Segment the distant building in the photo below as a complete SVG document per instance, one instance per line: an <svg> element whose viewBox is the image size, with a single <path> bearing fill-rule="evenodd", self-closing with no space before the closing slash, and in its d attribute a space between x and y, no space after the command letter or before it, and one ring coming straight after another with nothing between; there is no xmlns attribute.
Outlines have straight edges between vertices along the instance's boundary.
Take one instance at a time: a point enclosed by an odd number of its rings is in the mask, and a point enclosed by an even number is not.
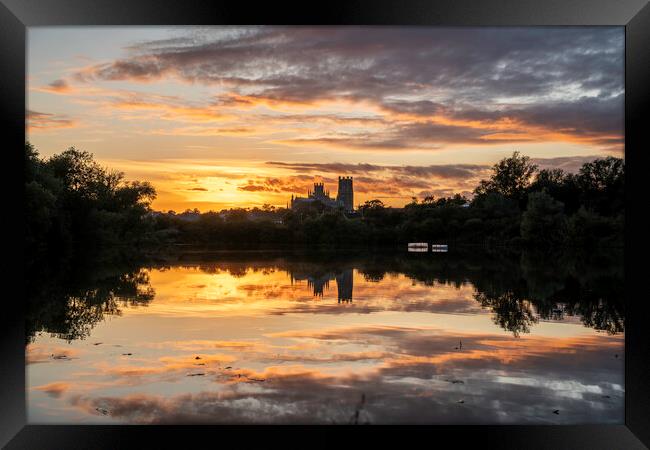
<svg viewBox="0 0 650 450"><path fill-rule="evenodd" d="M353 180L352 177L343 177L339 176L338 183L338 191L336 199L330 198L330 191L325 191L323 183L314 183L314 187L313 191L308 191L308 197L291 197L291 209L295 209L301 206L319 202L325 206L331 208L341 208L346 212L354 212Z"/></svg>
<svg viewBox="0 0 650 450"><path fill-rule="evenodd" d="M338 183L338 187L337 200L343 207L346 212L351 212L354 210L353 185L353 181L352 177L343 177L339 176Z"/></svg>

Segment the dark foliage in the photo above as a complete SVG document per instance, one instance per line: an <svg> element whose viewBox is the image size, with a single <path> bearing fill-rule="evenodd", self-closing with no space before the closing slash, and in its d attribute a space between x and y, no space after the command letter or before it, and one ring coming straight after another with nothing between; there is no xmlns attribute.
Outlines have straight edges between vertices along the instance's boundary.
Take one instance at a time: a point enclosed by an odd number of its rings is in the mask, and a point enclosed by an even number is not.
<svg viewBox="0 0 650 450"><path fill-rule="evenodd" d="M155 189L147 182L126 182L121 173L102 168L93 158L90 153L71 148L48 159L41 159L32 145L26 142L25 149L26 251L27 261L30 265L40 259L55 258L59 260L74 257L80 253L91 254L98 258L111 258L124 249L138 249L151 240L153 233L153 221L150 216L150 203L155 197Z"/></svg>
<svg viewBox="0 0 650 450"><path fill-rule="evenodd" d="M610 157L585 164L577 174L568 174L559 169L538 171L528 158L516 153L494 165L491 177L478 185L471 201L460 195L444 198L425 197L420 203L416 198L403 208L386 207L379 199L371 200L360 206L355 214L348 214L315 202L295 210L269 207L204 213L194 212L157 214L156 231L169 237L176 243L243 247L278 246L343 247L358 246L363 247L394 246L416 241L448 243L458 245L521 245L531 248L549 248L553 246L588 247L594 246L621 247L623 243L624 190L624 164L622 159Z"/></svg>
<svg viewBox="0 0 650 450"><path fill-rule="evenodd" d="M112 259L128 253L158 250L171 244L196 244L235 248L302 246L331 248L396 246L415 241L446 243L456 245L515 245L548 250L556 246L590 248L594 246L619 247L623 244L624 190L624 161L610 157L585 164L577 174L568 174L560 170L540 170L526 157L517 152L494 165L490 178L479 183L471 201L460 195L444 198L425 197L420 203L416 198L403 208L386 207L380 200L369 200L351 214L315 202L295 210L266 205L261 208L242 208L202 213L195 209L180 213L151 211L149 205L155 197L155 189L147 182L126 182L121 174L100 167L89 153L72 148L46 159L40 159L35 149L27 142L25 149L26 242L28 261L51 257L62 258L81 253L96 255L96 259Z"/></svg>

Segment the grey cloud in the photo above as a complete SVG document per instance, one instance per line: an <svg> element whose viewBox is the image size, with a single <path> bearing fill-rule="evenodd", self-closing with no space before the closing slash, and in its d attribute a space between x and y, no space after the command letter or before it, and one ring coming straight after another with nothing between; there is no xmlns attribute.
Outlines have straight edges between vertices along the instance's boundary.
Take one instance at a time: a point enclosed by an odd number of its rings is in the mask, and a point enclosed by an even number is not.
<svg viewBox="0 0 650 450"><path fill-rule="evenodd" d="M471 164L446 164L415 166L411 165L399 166L362 163L342 163L338 162L328 163L288 162L268 161L268 165L289 170L301 174L280 178L259 178L239 187L239 190L301 193L308 189L317 174L324 183L331 184L331 190L335 189L336 179L324 176L323 174L354 175L356 192L361 193L380 192L385 196L393 196L401 198L412 196L417 192L426 193L434 192L434 196L452 195L459 190L470 192L477 180L488 175L490 166ZM444 190L436 189L439 180L455 183L456 187Z"/></svg>
<svg viewBox="0 0 650 450"><path fill-rule="evenodd" d="M489 167L481 165L467 164L457 164L453 165L440 165L418 166L405 166L397 168L394 170L413 176L433 176L446 179L450 178L459 179L473 178L484 173Z"/></svg>
<svg viewBox="0 0 650 450"><path fill-rule="evenodd" d="M61 92L66 91L69 87L69 85L67 81L63 79L57 79L48 84L48 88L46 89L56 92Z"/></svg>
<svg viewBox="0 0 650 450"><path fill-rule="evenodd" d="M594 161L595 159L602 158L602 156L594 155L588 156L574 156L550 158L531 158L531 162L537 165L539 169L561 169L570 173L577 173L582 166L586 163Z"/></svg>
<svg viewBox="0 0 650 450"><path fill-rule="evenodd" d="M491 168L489 166L472 164L448 164L417 166L410 165L406 166L394 166L363 163L354 164L346 163L294 163L270 161L265 164L301 172L326 172L344 174L364 174L383 171L419 177L424 177L433 176L446 179L450 178L461 179L471 178L482 175ZM365 181L372 181L372 178L366 178Z"/></svg>
<svg viewBox="0 0 650 450"><path fill-rule="evenodd" d="M371 172L385 170L387 167L372 164L362 163L357 164L335 163L289 163L285 162L269 161L266 164L302 172L320 172L343 173L349 173L354 174Z"/></svg>
<svg viewBox="0 0 650 450"><path fill-rule="evenodd" d="M484 129L471 126L441 124L429 122L416 122L411 123L392 125L381 131L370 133L339 133L333 136L287 139L286 143L326 144L352 148L365 149L391 150L408 148L433 150L441 148L443 144L486 144L507 143L529 141L533 138L526 136L522 131L508 131L508 137L491 136L501 132L498 128L487 125Z"/></svg>
<svg viewBox="0 0 650 450"><path fill-rule="evenodd" d="M249 179L246 184L237 187L240 190L254 192L285 192L289 193L294 192L301 192L310 187L310 186L314 179L312 176L306 175L296 175L282 178L270 177L259 177L255 179ZM336 180L321 177L323 182L332 183Z"/></svg>
<svg viewBox="0 0 650 450"><path fill-rule="evenodd" d="M516 117L530 124L563 129L576 134L622 134L623 50L623 29L615 27L510 28L281 27L202 28L190 37L154 41L132 46L128 57L89 68L78 75L79 79L124 79L153 80L165 75L175 75L192 82L219 83L244 96L234 101L246 101L246 97L298 101L339 98L372 101L391 111L427 115L445 113L453 116ZM413 125L373 142L372 136L345 137L324 137L320 143L337 143L359 148L369 147L396 148L421 140L426 144L452 142L485 143L482 134L466 127L420 126ZM511 102L509 98L524 98L523 107ZM549 100L559 92L565 92L564 98ZM618 142L602 142L603 146Z"/></svg>
<svg viewBox="0 0 650 450"><path fill-rule="evenodd" d="M498 133L498 129L490 129L490 123L505 120L514 120L525 126L542 127L551 131L562 132L580 137L591 137L599 144L613 146L623 143L623 93L616 89L613 94L595 97L582 97L573 101L547 101L528 105L503 107L495 109L486 109L482 107L462 108L445 107L425 101L385 105L386 110L394 112L406 112L426 117L437 113L454 119L465 120L485 121L485 128L478 129L467 127L433 126L429 124L421 124L409 125L403 134L415 138L433 139L444 141L463 142L476 143L489 134ZM516 129L507 133L517 133Z"/></svg>

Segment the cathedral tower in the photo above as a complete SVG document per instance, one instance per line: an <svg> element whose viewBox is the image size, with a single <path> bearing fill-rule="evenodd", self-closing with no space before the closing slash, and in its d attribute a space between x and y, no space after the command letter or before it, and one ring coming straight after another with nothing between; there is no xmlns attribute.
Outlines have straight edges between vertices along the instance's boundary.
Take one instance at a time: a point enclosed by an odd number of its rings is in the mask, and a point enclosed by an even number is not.
<svg viewBox="0 0 650 450"><path fill-rule="evenodd" d="M351 212L354 210L353 187L353 181L352 177L343 177L339 176L338 184L338 188L337 199L343 207L346 212Z"/></svg>

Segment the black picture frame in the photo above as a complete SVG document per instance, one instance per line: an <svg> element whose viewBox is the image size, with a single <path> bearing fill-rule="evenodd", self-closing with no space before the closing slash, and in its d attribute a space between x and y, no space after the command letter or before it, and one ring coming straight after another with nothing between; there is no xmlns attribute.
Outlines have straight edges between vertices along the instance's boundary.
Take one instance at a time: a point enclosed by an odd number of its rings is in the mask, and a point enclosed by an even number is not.
<svg viewBox="0 0 650 450"><path fill-rule="evenodd" d="M626 311L625 424L609 426L580 425L572 426L470 426L380 427L346 428L344 434L361 438L365 442L393 439L403 445L418 442L437 444L443 439L462 445L470 443L486 448L544 448L635 449L650 446L650 363L648 330L643 321L649 314L648 300L643 293L645 264L632 261L643 261L648 240L644 233L644 175L647 150L642 144L649 118L650 64L650 6L647 0L558 0L539 2L531 0L462 0L439 2L422 0L378 1L347 1L294 5L288 4L176 0L0 0L0 109L5 154L17 158L4 166L5 210L13 213L2 214L10 237L23 234L20 169L22 148L25 139L26 27L48 25L175 25L240 24L308 24L494 26L617 25L625 27L626 47L625 80L626 235L625 254ZM0 426L0 443L7 448L112 449L144 444L144 448L164 447L178 440L194 444L201 438L213 446L226 445L226 439L236 437L238 447L248 447L260 437L266 442L310 444L314 439L336 443L331 433L340 434L341 427L280 427L142 426L48 426L26 425L25 385L24 320L19 285L14 295L5 295L6 311L3 315L0 381L2 418ZM3 272L13 286L21 277L20 250L14 257L5 254Z"/></svg>

